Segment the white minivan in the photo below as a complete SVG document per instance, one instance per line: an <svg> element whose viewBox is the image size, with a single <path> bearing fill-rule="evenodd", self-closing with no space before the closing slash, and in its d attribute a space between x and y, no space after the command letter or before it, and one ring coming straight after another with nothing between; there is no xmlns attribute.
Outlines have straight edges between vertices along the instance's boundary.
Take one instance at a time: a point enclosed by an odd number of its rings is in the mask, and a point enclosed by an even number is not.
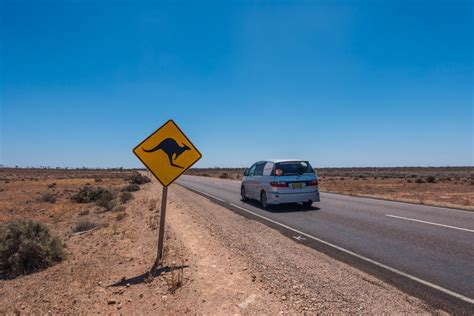
<svg viewBox="0 0 474 316"><path fill-rule="evenodd" d="M286 159L288 160L276 160L260 161L254 164L244 172L244 176L241 185L241 196L243 201L250 199L259 200L265 210L270 205L289 203L301 203L306 207L310 207L313 202L319 202L320 198L317 175L308 161L302 160Z"/></svg>

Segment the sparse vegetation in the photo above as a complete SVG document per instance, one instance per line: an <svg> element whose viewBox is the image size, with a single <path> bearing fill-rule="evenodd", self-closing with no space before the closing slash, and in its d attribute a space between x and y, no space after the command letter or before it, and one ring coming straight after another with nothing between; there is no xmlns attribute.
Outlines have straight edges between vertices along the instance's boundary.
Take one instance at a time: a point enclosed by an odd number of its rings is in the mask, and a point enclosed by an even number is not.
<svg viewBox="0 0 474 316"><path fill-rule="evenodd" d="M179 288L183 285L184 277L184 261L182 261L180 266L176 267L176 266L171 267L170 269L170 273L166 276L166 280L169 292L173 293Z"/></svg>
<svg viewBox="0 0 474 316"><path fill-rule="evenodd" d="M133 192L138 191L140 190L140 186L137 184L130 184L128 185L123 188L122 187L122 191Z"/></svg>
<svg viewBox="0 0 474 316"><path fill-rule="evenodd" d="M114 193L108 190L106 191L104 191L96 201L95 203L97 206L105 208L108 212L109 211L115 207L116 203L115 199L114 201L115 196Z"/></svg>
<svg viewBox="0 0 474 316"><path fill-rule="evenodd" d="M131 193L127 191L121 193L119 199L120 197L120 202L122 203L126 203L133 198L133 197L132 193Z"/></svg>
<svg viewBox="0 0 474 316"><path fill-rule="evenodd" d="M6 223L0 225L0 270L5 271L5 277L13 277L38 271L49 267L65 258L64 246L61 240L57 237L52 235L46 225L32 220L18 220Z"/></svg>
<svg viewBox="0 0 474 316"><path fill-rule="evenodd" d="M56 187L57 184L56 183L52 183L48 185L48 188L52 188Z"/></svg>
<svg viewBox="0 0 474 316"><path fill-rule="evenodd" d="M82 232L94 229L95 228L99 227L99 224L97 223L85 220L86 221L81 221L76 224L73 228L73 232L77 233L78 232Z"/></svg>
<svg viewBox="0 0 474 316"><path fill-rule="evenodd" d="M72 196L71 198L74 202L81 203L88 203L92 202L97 201L105 196L106 199L111 197L111 195L113 199L113 193L107 189L106 189L102 187L94 187L87 185L86 185L77 193Z"/></svg>
<svg viewBox="0 0 474 316"><path fill-rule="evenodd" d="M79 216L85 216L89 214L91 212L88 210L82 210L79 212Z"/></svg>
<svg viewBox="0 0 474 316"><path fill-rule="evenodd" d="M227 172L223 172L219 177L219 178L224 179L229 179L230 178L228 173Z"/></svg>
<svg viewBox="0 0 474 316"><path fill-rule="evenodd" d="M426 182L431 183L436 183L437 181L435 177L433 176L429 176L426 178Z"/></svg>
<svg viewBox="0 0 474 316"><path fill-rule="evenodd" d="M419 184L425 183L426 181L425 180L421 178L417 178L417 180L415 182Z"/></svg>
<svg viewBox="0 0 474 316"><path fill-rule="evenodd" d="M40 198L40 201L45 202L51 203L55 203L56 202L56 198L54 194L47 192L45 193L43 193Z"/></svg>
<svg viewBox="0 0 474 316"><path fill-rule="evenodd" d="M149 177L145 176L138 172L134 173L136 174L133 174L130 180L130 181L132 184L136 184L140 185L145 184L151 182L151 180Z"/></svg>
<svg viewBox="0 0 474 316"><path fill-rule="evenodd" d="M117 213L116 217L115 217L117 221L120 221L124 219L127 215L128 214L124 212L121 212Z"/></svg>

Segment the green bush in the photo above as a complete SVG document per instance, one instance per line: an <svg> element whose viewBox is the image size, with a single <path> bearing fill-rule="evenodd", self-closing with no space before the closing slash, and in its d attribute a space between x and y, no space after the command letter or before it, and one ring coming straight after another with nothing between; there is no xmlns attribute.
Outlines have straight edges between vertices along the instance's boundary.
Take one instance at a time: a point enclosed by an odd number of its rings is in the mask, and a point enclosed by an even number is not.
<svg viewBox="0 0 474 316"><path fill-rule="evenodd" d="M50 193L47 192L47 193L42 194L40 198L40 201L45 202L54 203L56 202L56 198L54 194Z"/></svg>
<svg viewBox="0 0 474 316"><path fill-rule="evenodd" d="M140 190L140 186L137 184L130 184L128 185L123 188L122 189L123 192L134 192Z"/></svg>
<svg viewBox="0 0 474 316"><path fill-rule="evenodd" d="M95 228L99 226L97 223L89 221L80 221L74 226L73 231L74 232L81 232L90 230Z"/></svg>
<svg viewBox="0 0 474 316"><path fill-rule="evenodd" d="M436 183L437 181L435 177L433 176L428 176L426 179L427 182L430 183Z"/></svg>
<svg viewBox="0 0 474 316"><path fill-rule="evenodd" d="M96 201L95 203L97 206L105 208L108 211L112 209L116 205L116 201L114 200L115 196L113 192L106 190L108 191L104 191Z"/></svg>
<svg viewBox="0 0 474 316"><path fill-rule="evenodd" d="M149 177L145 176L144 177L141 173L135 172L137 173L133 174L130 180L131 183L133 184L137 184L139 185L151 182L151 180Z"/></svg>
<svg viewBox="0 0 474 316"><path fill-rule="evenodd" d="M7 277L14 277L22 274L26 274L42 270L59 262L65 258L64 246L61 240L57 237L52 235L46 225L32 220L18 220L0 224L0 270L5 271Z"/></svg>
<svg viewBox="0 0 474 316"><path fill-rule="evenodd" d="M120 202L122 203L126 203L133 198L133 197L132 193L131 193L127 191L120 193Z"/></svg>
<svg viewBox="0 0 474 316"><path fill-rule="evenodd" d="M102 187L93 187L89 185L86 185L77 193L72 196L71 198L74 202L81 203L88 203L92 202L97 201L105 196L106 198L112 196L110 195L114 196L112 192Z"/></svg>

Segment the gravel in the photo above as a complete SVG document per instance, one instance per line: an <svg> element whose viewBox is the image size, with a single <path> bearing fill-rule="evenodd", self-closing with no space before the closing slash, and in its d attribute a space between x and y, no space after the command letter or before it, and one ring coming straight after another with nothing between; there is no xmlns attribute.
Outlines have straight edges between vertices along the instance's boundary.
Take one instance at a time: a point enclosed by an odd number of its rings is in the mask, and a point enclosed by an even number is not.
<svg viewBox="0 0 474 316"><path fill-rule="evenodd" d="M234 254L247 263L241 268L250 271L255 282L260 282L263 287L293 309L302 312L331 313L335 312L354 313L433 313L438 312L420 300L404 293L392 286L372 276L285 237L277 231L262 224L239 215L179 186L171 186L171 198L178 208L185 208L197 225L204 226L212 237L219 240Z"/></svg>

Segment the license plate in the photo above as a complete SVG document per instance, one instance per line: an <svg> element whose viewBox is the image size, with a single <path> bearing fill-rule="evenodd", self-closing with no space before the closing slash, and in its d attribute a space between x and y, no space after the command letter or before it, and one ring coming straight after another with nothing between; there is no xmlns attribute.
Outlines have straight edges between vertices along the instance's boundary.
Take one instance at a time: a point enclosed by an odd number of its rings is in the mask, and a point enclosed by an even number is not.
<svg viewBox="0 0 474 316"><path fill-rule="evenodd" d="M291 188L294 189L302 189L304 186L304 184L302 183L291 183Z"/></svg>

